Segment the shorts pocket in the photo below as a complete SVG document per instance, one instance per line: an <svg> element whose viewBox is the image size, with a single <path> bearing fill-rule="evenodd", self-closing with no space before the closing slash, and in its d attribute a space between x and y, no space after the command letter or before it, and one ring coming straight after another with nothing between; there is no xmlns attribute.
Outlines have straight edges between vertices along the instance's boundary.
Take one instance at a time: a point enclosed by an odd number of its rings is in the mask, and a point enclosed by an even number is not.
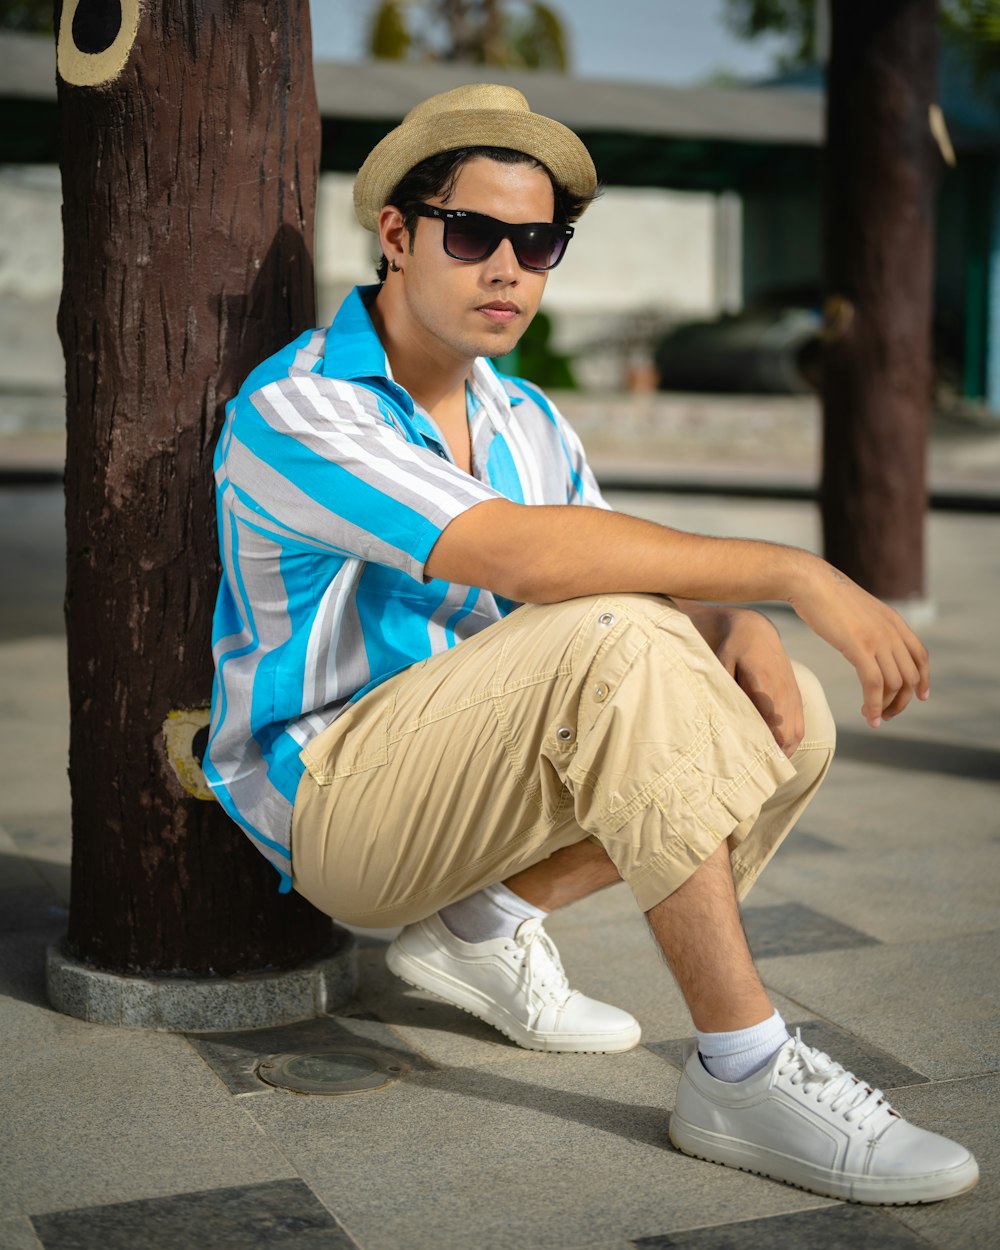
<svg viewBox="0 0 1000 1250"><path fill-rule="evenodd" d="M310 775L318 785L328 785L337 780L387 765L389 749L389 732L396 701L395 692L376 690L345 711L300 752L300 757ZM373 707L368 700L378 701L379 707Z"/></svg>

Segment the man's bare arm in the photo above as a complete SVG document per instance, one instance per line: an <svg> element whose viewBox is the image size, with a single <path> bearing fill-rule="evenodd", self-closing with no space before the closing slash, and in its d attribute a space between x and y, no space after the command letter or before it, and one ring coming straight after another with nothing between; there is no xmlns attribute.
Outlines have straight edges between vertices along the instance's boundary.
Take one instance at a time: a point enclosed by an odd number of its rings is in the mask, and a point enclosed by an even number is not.
<svg viewBox="0 0 1000 1250"><path fill-rule="evenodd" d="M787 601L808 626L843 654L856 669L864 692L863 714L872 726L904 709L915 692L922 699L930 694L927 651L898 614L818 557L796 548L750 540L708 537L687 533L619 513L573 506L530 507L503 500L489 500L465 512L445 529L427 560L427 576L483 587L520 602L547 603L600 593L646 592L725 603Z"/></svg>

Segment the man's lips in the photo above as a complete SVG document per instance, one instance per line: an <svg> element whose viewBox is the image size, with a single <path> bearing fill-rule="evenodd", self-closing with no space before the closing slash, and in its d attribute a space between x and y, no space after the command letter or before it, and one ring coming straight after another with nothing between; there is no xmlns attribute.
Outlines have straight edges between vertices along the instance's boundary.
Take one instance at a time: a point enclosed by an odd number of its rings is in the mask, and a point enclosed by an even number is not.
<svg viewBox="0 0 1000 1250"><path fill-rule="evenodd" d="M520 309L516 304L506 301L493 301L478 307L478 311L493 323L498 325L507 324L520 314Z"/></svg>

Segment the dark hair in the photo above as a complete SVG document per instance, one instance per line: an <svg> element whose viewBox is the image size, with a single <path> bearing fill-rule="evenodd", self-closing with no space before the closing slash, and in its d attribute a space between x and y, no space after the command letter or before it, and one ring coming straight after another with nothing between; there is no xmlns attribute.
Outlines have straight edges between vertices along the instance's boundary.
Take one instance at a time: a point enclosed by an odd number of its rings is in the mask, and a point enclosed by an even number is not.
<svg viewBox="0 0 1000 1250"><path fill-rule="evenodd" d="M410 237L410 251L413 247L413 235L418 219L414 206L438 195L446 204L449 200L462 167L473 158L484 158L508 165L526 165L544 170L552 185L554 200L553 221L563 224L575 220L597 196L597 189L589 195L575 196L559 182L543 163L530 155L513 149L485 146L469 146L439 153L427 158L408 171L394 189L387 202L400 210ZM376 270L379 282L384 282L388 269L387 259L381 255Z"/></svg>

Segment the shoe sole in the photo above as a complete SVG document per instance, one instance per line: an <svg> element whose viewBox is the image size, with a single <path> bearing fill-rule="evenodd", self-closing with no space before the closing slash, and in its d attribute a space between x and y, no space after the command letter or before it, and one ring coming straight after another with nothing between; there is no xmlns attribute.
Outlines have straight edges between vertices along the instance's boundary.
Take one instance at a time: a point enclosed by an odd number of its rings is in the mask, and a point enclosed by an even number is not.
<svg viewBox="0 0 1000 1250"><path fill-rule="evenodd" d="M522 1048L553 1053L619 1053L634 1048L640 1040L641 1030L638 1025L630 1032L599 1043L580 1035L554 1036L527 1029L492 999L464 983L428 965L393 942L386 951L386 964L393 973L415 988L426 991L494 1027Z"/></svg>
<svg viewBox="0 0 1000 1250"><path fill-rule="evenodd" d="M694 1126L671 1113L669 1139L678 1150L690 1156L780 1181L806 1191L863 1205L920 1205L958 1196L971 1190L979 1180L978 1166L972 1157L959 1168L918 1177L907 1177L878 1180L863 1176L841 1176L745 1141Z"/></svg>

